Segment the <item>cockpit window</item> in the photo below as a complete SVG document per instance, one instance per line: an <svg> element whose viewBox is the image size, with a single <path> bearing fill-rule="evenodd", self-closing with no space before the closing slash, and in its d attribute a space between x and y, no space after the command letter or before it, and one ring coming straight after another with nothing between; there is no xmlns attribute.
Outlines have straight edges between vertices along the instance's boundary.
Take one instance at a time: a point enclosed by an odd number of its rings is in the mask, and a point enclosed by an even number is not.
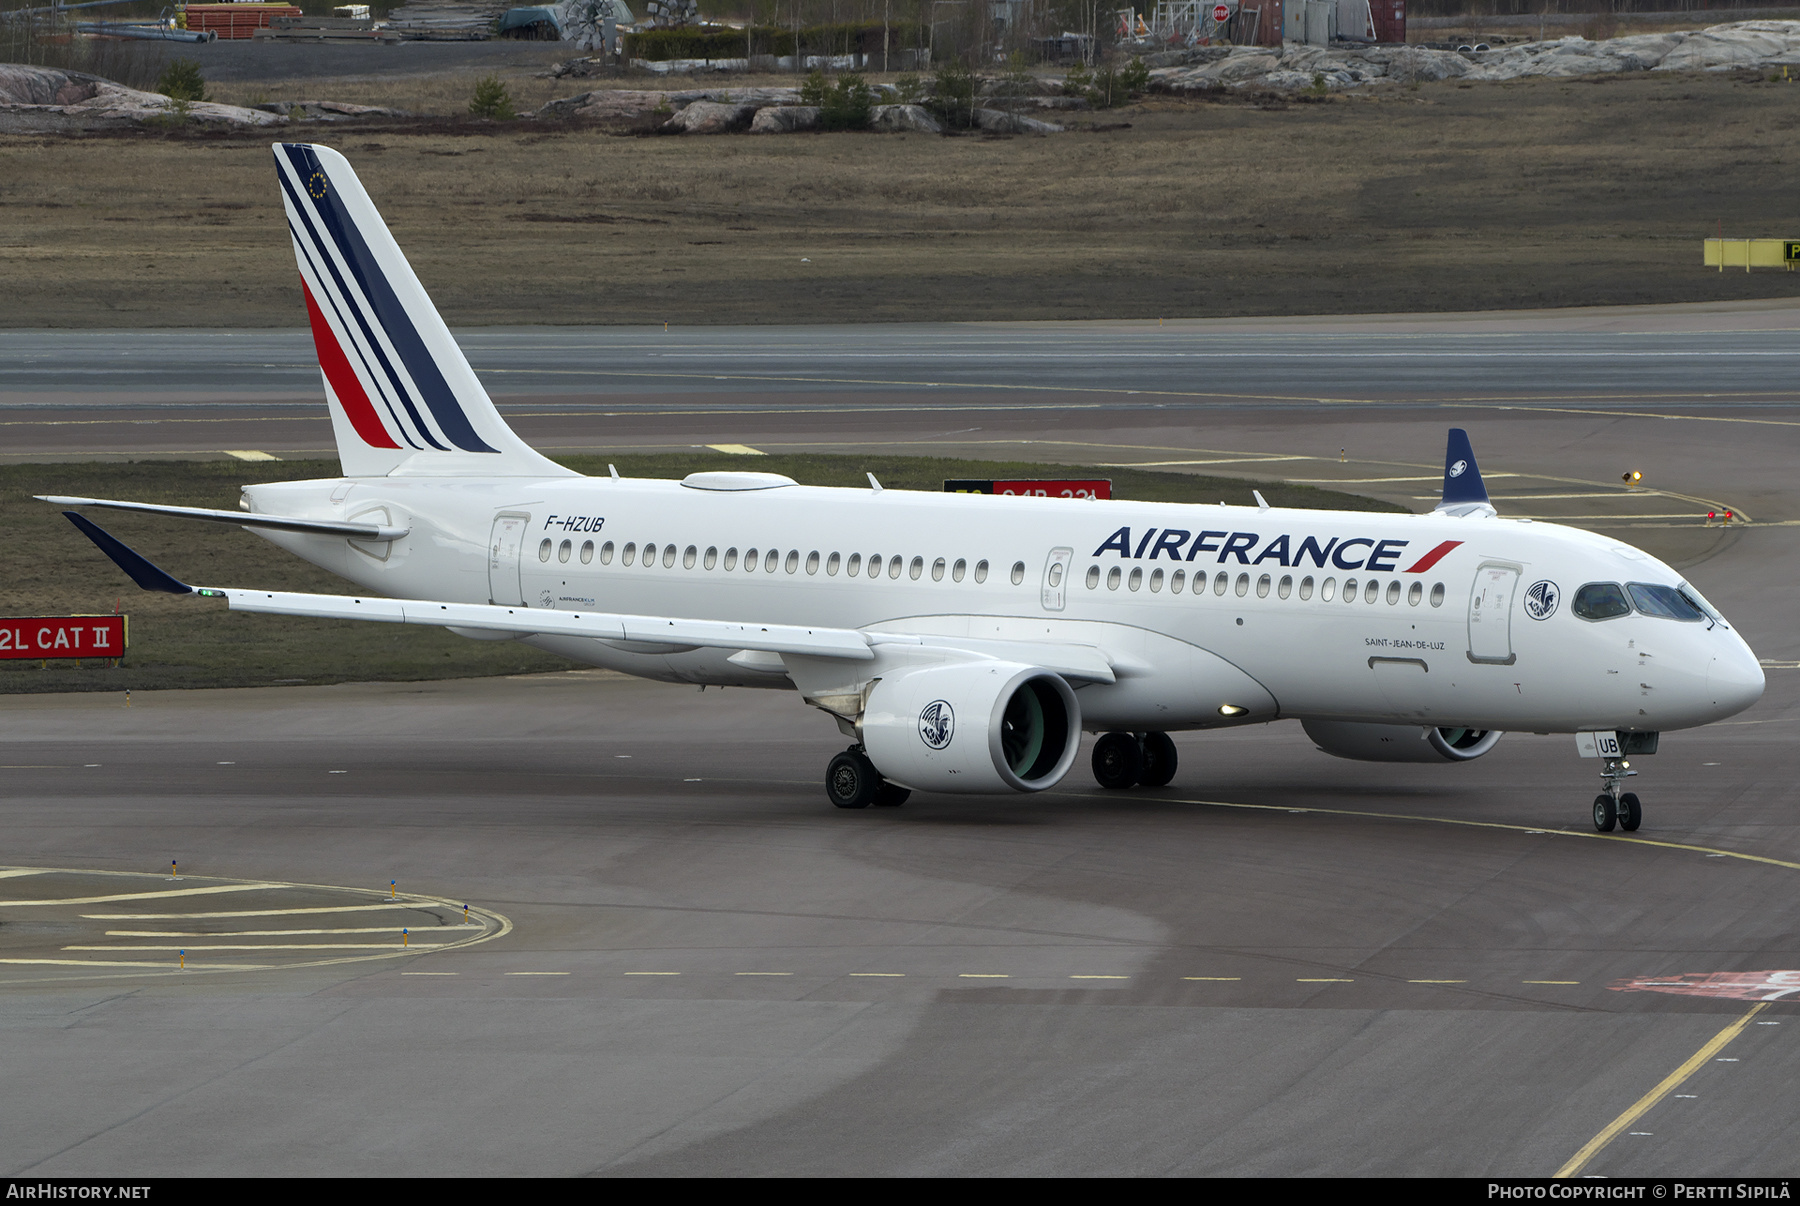
<svg viewBox="0 0 1800 1206"><path fill-rule="evenodd" d="M1628 589L1633 601L1640 612L1646 615L1692 622L1702 621L1706 618L1705 613L1676 588L1667 586L1629 582Z"/></svg>
<svg viewBox="0 0 1800 1206"><path fill-rule="evenodd" d="M1696 606L1702 611L1714 622L1725 628L1729 629L1729 625L1721 614L1690 584L1684 582L1677 588L1681 596Z"/></svg>
<svg viewBox="0 0 1800 1206"><path fill-rule="evenodd" d="M1576 592L1573 609L1576 616L1589 620L1604 620L1628 614L1632 608L1624 591L1617 583L1592 583L1583 586Z"/></svg>

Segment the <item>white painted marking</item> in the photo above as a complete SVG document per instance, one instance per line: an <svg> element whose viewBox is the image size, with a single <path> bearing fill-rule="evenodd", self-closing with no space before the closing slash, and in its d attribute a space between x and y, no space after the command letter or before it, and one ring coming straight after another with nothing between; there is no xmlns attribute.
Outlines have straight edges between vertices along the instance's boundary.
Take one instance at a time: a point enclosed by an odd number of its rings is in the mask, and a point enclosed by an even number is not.
<svg viewBox="0 0 1800 1206"><path fill-rule="evenodd" d="M629 976L678 976L682 973L675 971L629 971L622 974Z"/></svg>
<svg viewBox="0 0 1800 1206"><path fill-rule="evenodd" d="M432 907L416 901L392 901L379 904L256 910L181 913L120 913L82 914L83 919L116 920L176 920L298 915L363 911L385 911L403 909L419 909Z"/></svg>
<svg viewBox="0 0 1800 1206"><path fill-rule="evenodd" d="M273 455L259 450L223 450L227 455L240 460L250 462L270 462L280 460Z"/></svg>
<svg viewBox="0 0 1800 1206"><path fill-rule="evenodd" d="M49 966L151 968L172 971L179 970L173 961L148 962L105 961L78 959L30 958L0 958L0 964L17 965L42 965ZM186 970L272 970L268 965L240 964L201 964L190 961Z"/></svg>
<svg viewBox="0 0 1800 1206"><path fill-rule="evenodd" d="M398 933L411 927L395 926L336 928L265 930L209 932L111 930L105 931L106 937L153 938L204 938L293 936L380 933ZM473 922L431 927L431 931L483 929L482 925Z"/></svg>
<svg viewBox="0 0 1800 1206"><path fill-rule="evenodd" d="M0 906L9 908L106 903L131 900L217 894L236 892L278 890L285 886L277 883L250 883L200 888L176 889L138 893L115 894L89 897L33 900L0 901Z"/></svg>
<svg viewBox="0 0 1800 1206"><path fill-rule="evenodd" d="M382 943L296 944L209 944L184 948L174 945L129 946L109 945L73 945L60 948L67 951L101 951L124 952L197 950L209 952L251 950L275 951L330 950L403 950L402 943ZM453 944L441 943L412 943L404 949L425 950Z"/></svg>
<svg viewBox="0 0 1800 1206"><path fill-rule="evenodd" d="M0 870L0 878L8 878L28 876L47 873L45 871L34 869L11 869L7 870Z"/></svg>
<svg viewBox="0 0 1800 1206"><path fill-rule="evenodd" d="M1068 978L1076 980L1126 980L1131 977L1124 975L1072 975Z"/></svg>
<svg viewBox="0 0 1800 1206"><path fill-rule="evenodd" d="M960 973L958 978L1010 978L1009 974Z"/></svg>
<svg viewBox="0 0 1800 1206"><path fill-rule="evenodd" d="M905 973L849 973L850 976L864 978L904 978Z"/></svg>
<svg viewBox="0 0 1800 1206"><path fill-rule="evenodd" d="M1675 1098L1692 1099L1697 1099L1698 1095L1690 1094L1675 1094Z"/></svg>
<svg viewBox="0 0 1800 1206"><path fill-rule="evenodd" d="M1240 981L1242 977L1218 977L1196 976L1181 977L1185 981L1221 982L1236 981Z"/></svg>
<svg viewBox="0 0 1800 1206"><path fill-rule="evenodd" d="M742 971L733 973L738 976L790 976L794 974L789 972Z"/></svg>
<svg viewBox="0 0 1800 1206"><path fill-rule="evenodd" d="M510 971L503 974L510 976L566 976L572 973L565 971Z"/></svg>
<svg viewBox="0 0 1800 1206"><path fill-rule="evenodd" d="M1717 1057L1715 1062L1740 1062L1739 1058L1731 1057Z"/></svg>

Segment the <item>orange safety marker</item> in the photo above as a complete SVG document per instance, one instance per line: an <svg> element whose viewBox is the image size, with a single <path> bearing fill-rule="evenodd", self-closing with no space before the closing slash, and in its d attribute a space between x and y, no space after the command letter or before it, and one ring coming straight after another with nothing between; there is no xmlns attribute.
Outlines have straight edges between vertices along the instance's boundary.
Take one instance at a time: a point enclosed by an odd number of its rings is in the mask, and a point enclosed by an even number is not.
<svg viewBox="0 0 1800 1206"><path fill-rule="evenodd" d="M397 881L390 881L390 899L396 899L397 885Z"/></svg>
<svg viewBox="0 0 1800 1206"><path fill-rule="evenodd" d="M179 967L183 970L185 969L185 951L183 948L179 953L180 961Z"/></svg>
<svg viewBox="0 0 1800 1206"><path fill-rule="evenodd" d="M171 862L171 879L174 880L179 878L177 861L172 859Z"/></svg>
<svg viewBox="0 0 1800 1206"><path fill-rule="evenodd" d="M469 907L466 903L462 906L464 915L465 921L468 919Z"/></svg>
<svg viewBox="0 0 1800 1206"><path fill-rule="evenodd" d="M403 941L403 948L406 948L408 944L408 930L404 927L402 931Z"/></svg>

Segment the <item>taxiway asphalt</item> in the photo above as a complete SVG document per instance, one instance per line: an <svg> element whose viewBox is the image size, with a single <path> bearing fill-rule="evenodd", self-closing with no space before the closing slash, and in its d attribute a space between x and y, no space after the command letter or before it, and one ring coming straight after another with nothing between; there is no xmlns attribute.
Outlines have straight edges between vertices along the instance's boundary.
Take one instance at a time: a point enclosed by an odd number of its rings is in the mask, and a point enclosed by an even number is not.
<svg viewBox="0 0 1800 1206"><path fill-rule="evenodd" d="M819 783L837 733L783 694L665 687L594 672L447 683L0 699L0 819L10 868L81 873L0 875L0 1071L19 1091L0 1099L0 1167L14 1175L345 1172L351 1174L1551 1174L1624 1119L1577 1171L1611 1176L1792 1174L1800 1137L1792 1106L1800 1017L1784 998L1750 1016L1753 972L1800 974L1800 824L1796 824L1795 446L1800 410L1767 356L1670 360L1660 385L1558 387L1556 368L1516 360L1488 395L1472 377L1438 390L1394 376L1346 401L1056 404L1057 380L1016 370L1046 404L1017 409L983 384L952 423L917 384L874 383L745 395L729 383L621 404L601 389L553 408L515 397L517 422L600 448L712 443L1103 460L1326 481L1422 505L1450 422L1468 426L1502 509L1610 530L1681 565L1769 662L1765 700L1732 722L1668 736L1637 782L1648 816L1638 835L1593 836L1585 816L1595 777L1568 739L1515 734L1468 766L1371 766L1326 758L1292 724L1178 737L1183 769L1167 790L1103 793L1079 767L1059 789L1027 800L915 796L903 809L837 813ZM458 945L395 954L382 892L418 893L434 926L462 924L456 903L500 920ZM1748 348L1800 349L1785 311L1616 316L1621 327L1724 326ZM163 946L369 945L355 963L256 948L207 957L252 967L179 969ZM210 895L53 905L18 903L166 891L168 860ZM1536 339L1596 315L1494 317ZM1729 531L1700 525L1706 499L1739 505L1752 521ZM144 403L88 383L68 414ZM1612 486L1623 467L1644 467L1653 495Z"/></svg>

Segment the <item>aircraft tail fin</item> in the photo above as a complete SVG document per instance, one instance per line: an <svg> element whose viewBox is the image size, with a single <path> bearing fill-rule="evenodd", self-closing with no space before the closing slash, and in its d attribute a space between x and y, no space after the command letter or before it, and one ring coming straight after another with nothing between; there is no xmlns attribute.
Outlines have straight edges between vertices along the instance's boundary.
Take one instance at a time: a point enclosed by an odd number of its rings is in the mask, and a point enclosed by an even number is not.
<svg viewBox="0 0 1800 1206"><path fill-rule="evenodd" d="M1442 501L1435 509L1436 513L1458 516L1480 515L1492 516L1497 513L1490 501L1466 429L1451 428L1448 435Z"/></svg>
<svg viewBox="0 0 1800 1206"><path fill-rule="evenodd" d="M278 143L273 147L307 308L343 468L346 476L572 476L518 439L498 413L347 160L328 146Z"/></svg>

